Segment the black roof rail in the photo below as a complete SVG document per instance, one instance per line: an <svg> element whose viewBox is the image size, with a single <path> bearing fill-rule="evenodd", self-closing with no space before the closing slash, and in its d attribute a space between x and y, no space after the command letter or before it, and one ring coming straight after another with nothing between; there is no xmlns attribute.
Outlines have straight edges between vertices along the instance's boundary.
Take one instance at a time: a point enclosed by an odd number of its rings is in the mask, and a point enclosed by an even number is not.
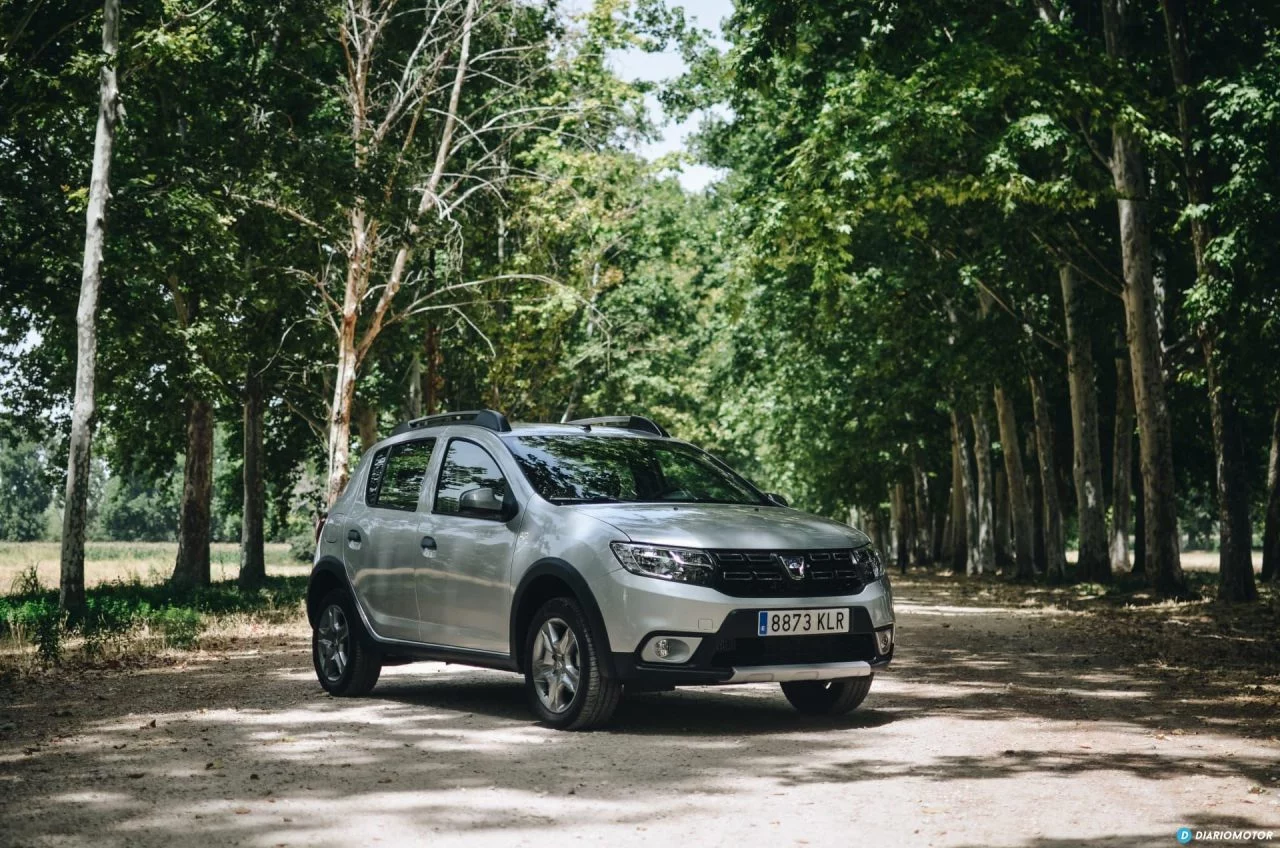
<svg viewBox="0 0 1280 848"><path fill-rule="evenodd" d="M620 416L605 416L572 420L565 423L570 425L590 427L594 425L619 428L648 433L664 437L669 437L669 433L665 429L650 418L633 415L622 415Z"/></svg>
<svg viewBox="0 0 1280 848"><path fill-rule="evenodd" d="M497 432L510 432L512 427L504 414L495 410L485 409L436 414L409 420L400 424L394 431L392 435L399 435L413 430L450 424L467 424L481 427Z"/></svg>

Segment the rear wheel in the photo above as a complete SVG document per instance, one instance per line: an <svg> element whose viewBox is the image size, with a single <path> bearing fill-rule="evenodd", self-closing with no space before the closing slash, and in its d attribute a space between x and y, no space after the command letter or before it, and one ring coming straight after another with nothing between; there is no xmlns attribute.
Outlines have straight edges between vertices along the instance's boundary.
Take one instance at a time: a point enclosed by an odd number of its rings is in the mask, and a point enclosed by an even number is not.
<svg viewBox="0 0 1280 848"><path fill-rule="evenodd" d="M532 711L545 723L558 729L585 730L597 728L608 722L620 701L622 685L603 676L598 645L578 604L569 598L555 598L543 605L533 617L525 638L524 663L527 693Z"/></svg>
<svg viewBox="0 0 1280 848"><path fill-rule="evenodd" d="M874 675L864 677L846 678L822 681L796 681L780 683L782 690L787 699L797 711L809 715L842 715L855 709L863 702L870 690Z"/></svg>
<svg viewBox="0 0 1280 848"><path fill-rule="evenodd" d="M320 684L331 695L341 697L354 697L367 694L377 682L381 669L381 656L364 630L349 593L336 588L322 599L313 633L313 662Z"/></svg>

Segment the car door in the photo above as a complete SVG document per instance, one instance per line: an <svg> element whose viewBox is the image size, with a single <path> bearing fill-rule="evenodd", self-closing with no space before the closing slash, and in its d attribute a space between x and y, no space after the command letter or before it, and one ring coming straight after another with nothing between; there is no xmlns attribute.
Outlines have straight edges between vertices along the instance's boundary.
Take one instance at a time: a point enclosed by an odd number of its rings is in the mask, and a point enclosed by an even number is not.
<svg viewBox="0 0 1280 848"><path fill-rule="evenodd" d="M383 638L420 642L420 614L417 596L417 560L421 558L419 509L423 488L436 443L434 437L397 443L380 449L373 459L367 476L363 504L354 508L346 525L345 555L355 588L376 633Z"/></svg>
<svg viewBox="0 0 1280 848"><path fill-rule="evenodd" d="M509 569L520 518L510 518L515 506L505 473L489 451L476 442L456 436L450 439L436 479L431 513L423 518L424 542L434 545L430 566L418 588L426 603L424 632L427 640L470 649L507 653L510 603ZM462 497L470 490L490 488L497 500L509 504L505 513L467 509Z"/></svg>

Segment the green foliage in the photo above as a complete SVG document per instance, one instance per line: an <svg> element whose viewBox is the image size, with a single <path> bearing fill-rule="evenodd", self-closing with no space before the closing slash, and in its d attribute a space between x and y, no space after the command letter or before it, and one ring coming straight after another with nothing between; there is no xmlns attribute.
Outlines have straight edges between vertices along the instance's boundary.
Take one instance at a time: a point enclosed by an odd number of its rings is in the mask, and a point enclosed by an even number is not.
<svg viewBox="0 0 1280 848"><path fill-rule="evenodd" d="M51 501L54 476L50 473L48 452L38 445L28 443L11 446L0 441L0 541L29 541L41 538L45 530L45 512Z"/></svg>

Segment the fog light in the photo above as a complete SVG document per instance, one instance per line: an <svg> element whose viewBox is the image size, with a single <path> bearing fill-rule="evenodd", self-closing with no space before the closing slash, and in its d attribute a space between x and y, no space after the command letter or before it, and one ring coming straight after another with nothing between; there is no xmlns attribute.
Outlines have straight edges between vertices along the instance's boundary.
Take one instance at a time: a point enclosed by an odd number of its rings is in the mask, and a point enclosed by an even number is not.
<svg viewBox="0 0 1280 848"><path fill-rule="evenodd" d="M701 643L701 638L690 637L658 636L648 640L641 652L641 659L646 662L671 664L688 662Z"/></svg>
<svg viewBox="0 0 1280 848"><path fill-rule="evenodd" d="M880 655L887 655L893 647L893 627L876 632L877 650Z"/></svg>

